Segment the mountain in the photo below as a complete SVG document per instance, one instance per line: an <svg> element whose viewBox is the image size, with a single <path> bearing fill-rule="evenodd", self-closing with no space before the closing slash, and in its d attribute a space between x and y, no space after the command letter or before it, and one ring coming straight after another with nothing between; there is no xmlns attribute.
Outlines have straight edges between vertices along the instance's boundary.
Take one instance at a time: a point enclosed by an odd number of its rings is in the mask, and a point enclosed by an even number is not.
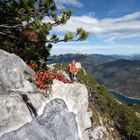
<svg viewBox="0 0 140 140"><path fill-rule="evenodd" d="M93 57L89 55L77 54L63 54L65 55L51 56L50 59L51 61L48 63L68 63L72 61L74 59L78 61L86 61L87 62L89 60L93 62L95 61L91 58Z"/></svg>
<svg viewBox="0 0 140 140"><path fill-rule="evenodd" d="M118 60L120 57L107 56L103 55L94 54L96 55L94 55L90 54L92 55L77 54L65 54L63 55L53 56L49 59L53 59L49 62L52 63L68 63L72 61L73 59L77 61L79 61L83 63L91 64L95 65L97 64L101 64L106 62Z"/></svg>
<svg viewBox="0 0 140 140"><path fill-rule="evenodd" d="M90 56L97 60L106 61L106 62L109 61L113 61L122 59L129 60L140 60L140 55L139 54L131 55L109 55L95 54L92 54L87 56Z"/></svg>
<svg viewBox="0 0 140 140"><path fill-rule="evenodd" d="M99 64L109 62L118 60L122 59L127 60L140 60L140 55L129 55L131 56L127 55L129 56L125 55L110 55L94 54L87 55L83 54L62 54L64 55L59 55L51 56L51 60L52 58L54 59L49 62L52 63L61 63L59 62L63 63L70 62L74 59L76 60L85 63L83 62L87 62L89 61L94 64Z"/></svg>
<svg viewBox="0 0 140 140"><path fill-rule="evenodd" d="M62 55L56 56L56 60L52 61L58 63L62 62L69 63L74 59L82 63L82 64L87 71L101 84L105 86L109 89L111 89L117 92L119 92L123 95L131 97L140 98L140 61L139 57L140 55L127 56L109 55L91 55L72 54L68 54L66 55Z"/></svg>
<svg viewBox="0 0 140 140"><path fill-rule="evenodd" d="M130 58L130 60L140 60L140 55L138 54L134 54L136 55L132 55Z"/></svg>
<svg viewBox="0 0 140 140"><path fill-rule="evenodd" d="M109 62L99 65L94 66L92 70L90 68L90 72L94 74L95 79L101 84L105 86L110 89L112 89L115 91L119 92L124 95L131 97L140 98L140 61L136 60L116 60L118 61Z"/></svg>

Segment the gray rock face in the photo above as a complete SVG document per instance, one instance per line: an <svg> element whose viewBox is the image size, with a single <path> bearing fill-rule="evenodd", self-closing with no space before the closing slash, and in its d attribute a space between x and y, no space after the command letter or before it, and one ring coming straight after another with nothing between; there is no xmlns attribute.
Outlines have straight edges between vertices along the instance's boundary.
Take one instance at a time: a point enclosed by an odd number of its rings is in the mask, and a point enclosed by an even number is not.
<svg viewBox="0 0 140 140"><path fill-rule="evenodd" d="M1 93L0 98L0 135L2 135L2 134L10 131L15 130L21 127L26 124L26 123L31 122L32 118L29 111L27 107L23 101L18 94L19 93L10 94L6 94L6 92L2 95Z"/></svg>
<svg viewBox="0 0 140 140"><path fill-rule="evenodd" d="M73 113L69 112L68 113L68 109L64 101L61 99L56 98L48 103L45 107L43 113L43 115L39 116L32 121L32 122L25 125L19 129L15 131L11 132L5 134L0 137L0 140L79 140L78 136L78 132L77 125L75 120L75 116Z"/></svg>
<svg viewBox="0 0 140 140"><path fill-rule="evenodd" d="M91 127L91 120L90 122L91 113L87 112L88 108L88 93L87 89L84 84L76 83L76 82L72 84L64 84L64 83L60 81L54 80L53 82L54 84L52 86L52 90L50 94L51 98L50 96L51 99L60 98L64 100L69 110L69 111L73 112L76 116L76 121L78 126L78 130L80 138L80 140L89 140L89 137L86 130L87 129Z"/></svg>
<svg viewBox="0 0 140 140"><path fill-rule="evenodd" d="M2 50L0 50L0 91L10 90L15 91L33 91L34 87L33 86L27 79L32 76L33 76L34 73L33 72L26 64L23 60L14 54L11 54ZM25 74L25 72L27 73L29 74Z"/></svg>
<svg viewBox="0 0 140 140"><path fill-rule="evenodd" d="M50 89L50 94L49 98L47 98L41 94L35 94L43 91L38 90L34 85L27 80L29 77L33 77L34 73L26 64L22 59L17 56L13 54L8 53L4 51L0 50L0 140L80 140L90 140L85 130L90 127L91 123L89 118L90 116L87 111L88 107L88 94L87 90L85 86L79 83L68 84L55 80L51 90ZM31 114L29 106L25 103L21 97L21 93L27 95L31 104L32 104L38 115L35 119Z"/></svg>

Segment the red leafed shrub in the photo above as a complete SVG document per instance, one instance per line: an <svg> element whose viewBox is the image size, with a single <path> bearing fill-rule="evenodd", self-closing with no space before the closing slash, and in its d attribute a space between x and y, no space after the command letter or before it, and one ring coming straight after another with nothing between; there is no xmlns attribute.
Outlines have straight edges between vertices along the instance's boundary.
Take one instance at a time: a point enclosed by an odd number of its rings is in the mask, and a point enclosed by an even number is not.
<svg viewBox="0 0 140 140"><path fill-rule="evenodd" d="M72 81L68 79L64 76L58 73L49 73L48 71L44 70L43 71L39 71L35 72L35 81L34 82L38 88L43 89L47 89L52 83L53 79L56 79L65 83L74 83ZM35 66L34 64L29 64L29 67L34 70Z"/></svg>
<svg viewBox="0 0 140 140"><path fill-rule="evenodd" d="M45 89L49 87L50 84L52 84L52 80L47 72L48 71L42 71L40 72L36 72L35 75L35 83L37 87L41 89Z"/></svg>

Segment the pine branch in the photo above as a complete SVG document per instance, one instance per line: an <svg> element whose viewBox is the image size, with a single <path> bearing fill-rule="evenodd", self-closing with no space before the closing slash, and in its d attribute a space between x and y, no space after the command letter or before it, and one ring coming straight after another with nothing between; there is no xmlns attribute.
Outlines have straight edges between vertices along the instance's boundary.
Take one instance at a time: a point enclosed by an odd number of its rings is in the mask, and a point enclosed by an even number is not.
<svg viewBox="0 0 140 140"><path fill-rule="evenodd" d="M10 25L2 24L1 26L0 24L0 28L13 28L22 27L22 24L14 25Z"/></svg>
<svg viewBox="0 0 140 140"><path fill-rule="evenodd" d="M13 35L10 35L6 33L2 32L0 32L0 34L9 38L22 42L27 42L35 44L44 43L56 43L54 44L61 42L66 42L65 39L60 39L56 41L55 40L51 40L39 41L23 40L22 38L17 37ZM79 35L77 33L75 37L74 35L74 38L68 41L73 41L71 42L76 41L80 40L78 39L73 39L77 36Z"/></svg>

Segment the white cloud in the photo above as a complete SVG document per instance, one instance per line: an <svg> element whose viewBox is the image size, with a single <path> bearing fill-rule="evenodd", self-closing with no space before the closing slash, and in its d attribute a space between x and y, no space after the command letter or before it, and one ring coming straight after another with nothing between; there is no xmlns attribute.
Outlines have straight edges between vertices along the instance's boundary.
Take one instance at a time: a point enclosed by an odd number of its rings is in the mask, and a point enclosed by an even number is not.
<svg viewBox="0 0 140 140"><path fill-rule="evenodd" d="M61 44L54 45L54 47L52 51L53 54L70 53L91 53L112 54L130 54L139 53L140 51L140 46L134 42L133 43L134 45L127 43L123 44L122 45L120 41L118 44L118 41L125 39L135 39L139 39L140 35L140 11L134 13L117 18L109 18L99 19L94 16L95 15L89 16L91 15L76 16L72 16L68 22L64 25L53 28L53 31L60 33L70 31L75 32L77 28L78 27L82 27L86 30L91 34L92 34L102 41L99 43L95 44L94 42L92 43L96 45L92 45L91 46L92 42L82 42L79 44L74 42L74 43ZM49 20L45 19L44 18L44 22Z"/></svg>
<svg viewBox="0 0 140 140"><path fill-rule="evenodd" d="M129 34L131 36L136 36L136 35L140 36L140 12L136 12L134 13L117 18L112 18L96 19L98 18L85 15L81 16L72 16L68 22L67 23L67 24L57 27L54 28L54 31L58 32L62 32L69 31L75 32L76 28L78 27L82 27L90 33L95 35L98 36L105 36L110 37L114 36L114 39L117 38L125 36L128 38Z"/></svg>
<svg viewBox="0 0 140 140"><path fill-rule="evenodd" d="M65 5L69 5L81 8L82 6L83 8L83 4L81 3L77 0L54 0L56 4L59 9L64 8L65 8Z"/></svg>

